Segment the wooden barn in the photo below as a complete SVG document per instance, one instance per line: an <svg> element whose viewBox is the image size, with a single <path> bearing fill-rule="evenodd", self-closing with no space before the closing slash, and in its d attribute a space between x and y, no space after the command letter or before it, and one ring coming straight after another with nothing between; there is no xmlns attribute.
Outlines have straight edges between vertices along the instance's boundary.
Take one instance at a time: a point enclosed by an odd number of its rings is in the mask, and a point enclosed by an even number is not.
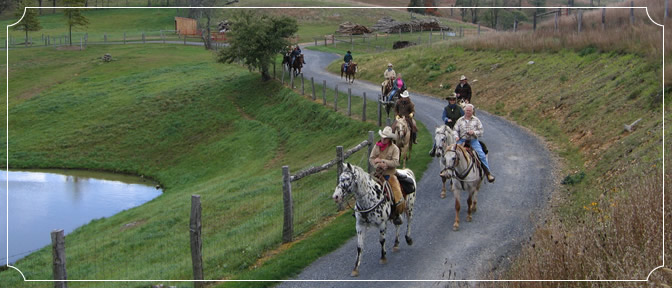
<svg viewBox="0 0 672 288"><path fill-rule="evenodd" d="M179 35L200 35L200 34L197 28L197 20L195 19L180 17L175 17L175 29Z"/></svg>

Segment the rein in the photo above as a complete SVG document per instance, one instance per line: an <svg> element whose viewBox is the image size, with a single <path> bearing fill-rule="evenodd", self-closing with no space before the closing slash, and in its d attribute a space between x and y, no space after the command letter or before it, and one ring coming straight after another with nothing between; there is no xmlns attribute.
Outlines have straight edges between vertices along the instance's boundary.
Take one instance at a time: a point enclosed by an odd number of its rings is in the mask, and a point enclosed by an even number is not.
<svg viewBox="0 0 672 288"><path fill-rule="evenodd" d="M456 178L460 181L464 181L464 179L468 176L470 172L473 168L475 161L468 161L468 159L466 156L466 152L464 148L460 148L460 151L465 158L469 163L469 165L464 174L459 173L456 169L455 166L459 165L459 157L457 157L457 144L454 144L454 149L449 152L453 152L456 154L456 158L452 166L453 167L446 167L442 172L442 173L446 171L447 170L452 170Z"/></svg>

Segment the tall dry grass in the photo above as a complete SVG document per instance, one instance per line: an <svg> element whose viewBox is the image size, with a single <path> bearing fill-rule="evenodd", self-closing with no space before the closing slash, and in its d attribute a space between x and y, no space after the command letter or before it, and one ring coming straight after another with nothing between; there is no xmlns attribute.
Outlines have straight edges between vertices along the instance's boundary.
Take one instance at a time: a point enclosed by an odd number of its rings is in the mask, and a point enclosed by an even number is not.
<svg viewBox="0 0 672 288"><path fill-rule="evenodd" d="M466 38L458 44L468 49L479 50L511 50L523 52L558 51L567 49L579 51L591 47L602 52L627 53L633 53L644 56L654 63L658 61L662 64L663 53L662 48L663 37L662 28L652 22L649 16L660 25L664 24L664 1L642 0L634 2L634 6L648 7L648 16L646 9L634 9L634 24L630 23L630 14L629 3L621 3L621 8L607 8L605 14L606 24L602 27L602 9L588 10L583 12L581 33L578 32L578 10L573 10L572 14L568 16L564 15L558 18L558 28L556 32L554 17L547 17L546 21L539 23L536 31L527 30L516 32L487 33L486 36ZM665 53L669 55L672 50L672 29L666 29L665 34ZM672 68L666 66L666 76L665 83L672 83ZM666 23L670 23L672 15L668 15Z"/></svg>

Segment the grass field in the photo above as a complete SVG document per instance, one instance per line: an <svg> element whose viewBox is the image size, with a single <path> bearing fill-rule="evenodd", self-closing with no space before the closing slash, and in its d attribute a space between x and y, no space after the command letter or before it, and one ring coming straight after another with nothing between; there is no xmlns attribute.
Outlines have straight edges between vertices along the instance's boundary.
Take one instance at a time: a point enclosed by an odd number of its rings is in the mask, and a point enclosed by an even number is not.
<svg viewBox="0 0 672 288"><path fill-rule="evenodd" d="M280 247L282 224L281 166L289 165L292 173L311 165L319 165L335 158L335 146L342 145L347 149L368 138L367 131L378 129L375 125L347 117L284 88L277 82L261 83L259 75L237 66L216 64L212 56L199 47L153 45L91 46L85 51L62 51L50 49L32 49L12 51L10 58L10 131L9 164L11 168L80 168L141 175L160 181L165 194L142 206L128 210L109 218L95 220L67 236L68 279L191 279L188 231L190 199L191 194L201 195L203 204L204 265L207 279L250 277L286 277L349 238L354 232L352 217L346 217L295 248L290 248L268 264L289 260L293 265L281 265L286 269L256 267L255 263L265 254ZM294 182L295 230L298 238L312 230L315 226L336 215L336 208L329 198L334 189L335 169ZM16 263L28 279L51 279L50 249L43 249ZM15 287L46 287L47 283L20 283L18 274L11 271L2 272L3 283ZM430 158L418 156L410 166L421 174ZM348 160L360 166L366 166L366 155L359 151ZM333 229L349 231L325 240L319 237ZM103 63L96 56L111 52L115 61ZM315 245L314 252L305 255L294 251ZM342 94L339 104L341 113L345 113L346 94ZM353 99L353 110L361 111L362 101ZM367 108L369 119L375 119L375 105ZM428 134L423 132L421 140L427 145L432 142ZM70 287L86 287L86 284L71 283ZM108 284L117 287L128 287L124 283ZM35 89L36 78L43 84ZM418 151L429 150L423 146ZM131 63L147 63L140 66Z"/></svg>

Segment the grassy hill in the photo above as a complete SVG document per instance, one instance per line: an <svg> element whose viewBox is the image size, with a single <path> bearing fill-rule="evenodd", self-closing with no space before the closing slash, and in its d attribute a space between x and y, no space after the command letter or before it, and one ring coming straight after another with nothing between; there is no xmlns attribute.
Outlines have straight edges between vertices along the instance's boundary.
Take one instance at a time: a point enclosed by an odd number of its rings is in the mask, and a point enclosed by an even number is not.
<svg viewBox="0 0 672 288"><path fill-rule="evenodd" d="M351 119L304 98L274 82L261 83L259 75L237 66L216 64L211 54L200 47L161 45L91 46L85 51L42 49L12 50L10 58L10 129L9 164L11 168L74 168L102 170L146 176L161 183L165 193L146 204L104 219L97 219L67 235L68 279L191 279L188 224L191 194L202 196L205 276L210 279L237 278L253 271L252 277L282 278L306 265L353 235L353 217L338 217L331 197L335 176L335 169L294 182L295 228L297 236L309 235L316 224L332 218L335 225L293 248L285 249L263 269L252 269L264 254L280 248L282 225L281 165L289 165L292 173L311 165L319 165L333 159L335 146L352 147L368 137L367 131L379 129L370 123ZM51 279L51 249L43 249L15 263L28 279ZM49 283L23 283L15 270L0 272L4 287L49 287ZM359 151L348 160L357 165L366 165L366 155ZM430 157L417 159L412 167L421 173ZM141 283L105 283L110 287L139 287ZM114 61L104 64L98 57L111 52ZM279 261L292 261L292 266L283 265L281 270L271 266ZM309 254L296 253L294 249L313 249ZM87 287L87 283L70 283L70 287ZM423 142L431 143L425 132Z"/></svg>

